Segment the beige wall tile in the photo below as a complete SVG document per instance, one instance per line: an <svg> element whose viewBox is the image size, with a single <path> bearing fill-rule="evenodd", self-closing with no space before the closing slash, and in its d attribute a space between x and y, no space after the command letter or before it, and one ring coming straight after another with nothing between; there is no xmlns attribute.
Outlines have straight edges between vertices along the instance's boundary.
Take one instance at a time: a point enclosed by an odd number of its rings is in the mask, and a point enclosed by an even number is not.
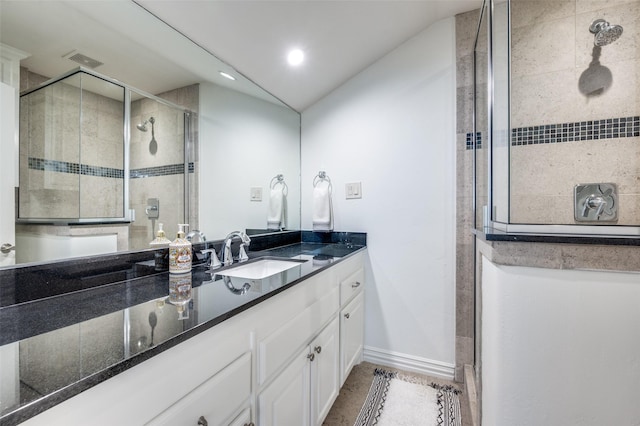
<svg viewBox="0 0 640 426"><path fill-rule="evenodd" d="M511 23L512 29L515 29L531 25L535 25L542 20L551 20L575 16L576 4L576 0L511 0L511 13L512 19Z"/></svg>
<svg viewBox="0 0 640 426"><path fill-rule="evenodd" d="M512 33L511 70L514 77L529 75L547 74L551 72L572 69L575 65L575 17L571 16L565 18L549 20L542 20L533 24L513 29Z"/></svg>
<svg viewBox="0 0 640 426"><path fill-rule="evenodd" d="M579 121L582 114L576 108L578 97L578 92L575 83L575 72L573 68L544 74L512 77L511 103L511 124L513 128L528 126Z"/></svg>
<svg viewBox="0 0 640 426"><path fill-rule="evenodd" d="M456 15L456 53L458 58L473 54L474 44L480 13L480 9L476 9L462 14Z"/></svg>
<svg viewBox="0 0 640 426"><path fill-rule="evenodd" d="M576 13L580 13L598 10L608 7L613 7L623 5L629 3L637 3L638 0L575 0L576 6Z"/></svg>

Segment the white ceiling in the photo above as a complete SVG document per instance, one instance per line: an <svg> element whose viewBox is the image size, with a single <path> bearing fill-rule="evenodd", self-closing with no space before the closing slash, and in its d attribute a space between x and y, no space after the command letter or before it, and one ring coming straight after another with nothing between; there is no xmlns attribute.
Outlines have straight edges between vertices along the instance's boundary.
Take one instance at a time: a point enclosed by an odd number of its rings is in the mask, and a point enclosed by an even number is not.
<svg viewBox="0 0 640 426"><path fill-rule="evenodd" d="M95 71L152 94L206 81L232 88L265 99L276 101L250 82L251 80L297 111L302 111L338 87L350 78L437 20L480 7L482 0L253 0L119 0L74 0L16 1L0 0L0 42L31 54L20 63L32 71L48 77L57 76L79 66L64 56L74 50L105 63ZM305 50L306 60L302 66L292 68L286 64L286 53L292 46ZM234 83L224 79L217 73L222 71L243 73ZM189 38L183 37L168 26L175 28Z"/></svg>
<svg viewBox="0 0 640 426"><path fill-rule="evenodd" d="M219 0L213 1L191 0L135 0L142 6L224 61L232 65L241 73L298 111L302 111L329 93L403 42L438 20L481 7L482 0L353 0L278 0ZM300 47L305 53L306 59L303 65L293 68L286 63L286 52L293 47Z"/></svg>

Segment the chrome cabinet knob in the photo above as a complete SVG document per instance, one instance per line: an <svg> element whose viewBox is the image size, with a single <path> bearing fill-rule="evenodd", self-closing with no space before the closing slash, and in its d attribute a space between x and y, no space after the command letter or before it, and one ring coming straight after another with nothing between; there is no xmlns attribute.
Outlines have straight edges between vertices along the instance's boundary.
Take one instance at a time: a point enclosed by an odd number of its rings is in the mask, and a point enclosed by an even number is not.
<svg viewBox="0 0 640 426"><path fill-rule="evenodd" d="M315 348L314 346L314 351L319 354L320 354L322 349L321 346L316 346Z"/></svg>
<svg viewBox="0 0 640 426"><path fill-rule="evenodd" d="M315 354L313 353L311 353L307 355L307 359L311 360L309 361L314 361L315 357Z"/></svg>
<svg viewBox="0 0 640 426"><path fill-rule="evenodd" d="M200 418L198 420L197 425L202 426L208 426L208 422L204 416L200 416Z"/></svg>
<svg viewBox="0 0 640 426"><path fill-rule="evenodd" d="M347 319L351 318L350 317L350 315L351 314L348 313L344 314L344 317Z"/></svg>
<svg viewBox="0 0 640 426"><path fill-rule="evenodd" d="M361 284L361 283L356 281L356 282L351 285L352 288L356 288L360 286Z"/></svg>

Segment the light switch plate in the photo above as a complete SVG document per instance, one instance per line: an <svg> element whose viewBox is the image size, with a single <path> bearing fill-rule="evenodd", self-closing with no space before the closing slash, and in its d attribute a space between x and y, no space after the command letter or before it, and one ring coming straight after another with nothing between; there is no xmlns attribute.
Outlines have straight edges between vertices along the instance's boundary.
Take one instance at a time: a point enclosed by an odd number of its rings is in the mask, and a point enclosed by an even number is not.
<svg viewBox="0 0 640 426"><path fill-rule="evenodd" d="M250 201L262 201L262 187L251 187L250 190Z"/></svg>
<svg viewBox="0 0 640 426"><path fill-rule="evenodd" d="M362 193L361 182L354 182L352 183L348 183L345 185L345 189L346 199L358 199L362 198Z"/></svg>

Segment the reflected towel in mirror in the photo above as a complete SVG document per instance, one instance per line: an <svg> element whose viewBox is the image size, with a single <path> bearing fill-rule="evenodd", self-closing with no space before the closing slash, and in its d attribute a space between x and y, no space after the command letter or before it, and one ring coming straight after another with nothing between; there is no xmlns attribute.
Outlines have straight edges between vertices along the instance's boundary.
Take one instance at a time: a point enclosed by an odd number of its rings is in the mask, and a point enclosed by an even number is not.
<svg viewBox="0 0 640 426"><path fill-rule="evenodd" d="M280 185L270 190L269 207L267 222L267 229L272 230L282 230L285 226L286 200L284 193L284 187Z"/></svg>
<svg viewBox="0 0 640 426"><path fill-rule="evenodd" d="M330 183L326 181L321 181L316 184L313 191L313 215L312 219L314 231L333 231L333 219Z"/></svg>

